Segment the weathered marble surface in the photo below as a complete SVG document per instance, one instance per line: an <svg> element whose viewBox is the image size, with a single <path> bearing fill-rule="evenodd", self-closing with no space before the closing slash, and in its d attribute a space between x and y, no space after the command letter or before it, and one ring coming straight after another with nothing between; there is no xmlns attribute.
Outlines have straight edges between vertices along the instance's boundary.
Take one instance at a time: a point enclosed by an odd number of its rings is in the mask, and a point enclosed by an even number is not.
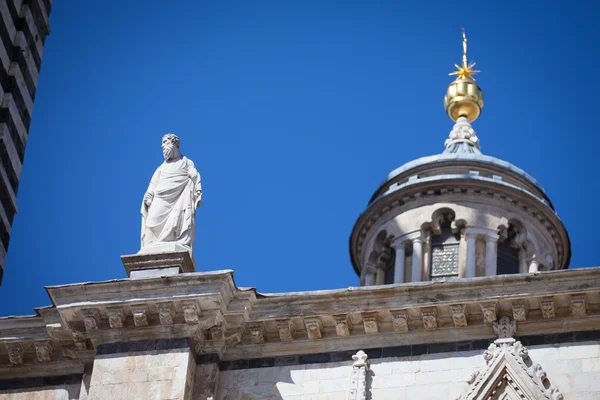
<svg viewBox="0 0 600 400"><path fill-rule="evenodd" d="M181 349L179 350L136 352L98 355L94 361L93 369L89 389L89 399L129 400L134 399L154 400L171 399L189 399L195 366L194 362L189 350Z"/></svg>

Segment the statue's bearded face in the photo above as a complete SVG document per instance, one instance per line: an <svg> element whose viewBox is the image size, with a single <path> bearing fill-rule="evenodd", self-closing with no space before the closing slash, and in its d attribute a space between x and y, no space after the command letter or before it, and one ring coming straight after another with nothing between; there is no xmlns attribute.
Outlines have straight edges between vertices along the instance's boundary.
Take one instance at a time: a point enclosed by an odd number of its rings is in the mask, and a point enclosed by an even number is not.
<svg viewBox="0 0 600 400"><path fill-rule="evenodd" d="M162 149L163 155L165 160L169 160L176 157L178 148L177 143L176 145L175 140L170 137L166 135L162 140Z"/></svg>

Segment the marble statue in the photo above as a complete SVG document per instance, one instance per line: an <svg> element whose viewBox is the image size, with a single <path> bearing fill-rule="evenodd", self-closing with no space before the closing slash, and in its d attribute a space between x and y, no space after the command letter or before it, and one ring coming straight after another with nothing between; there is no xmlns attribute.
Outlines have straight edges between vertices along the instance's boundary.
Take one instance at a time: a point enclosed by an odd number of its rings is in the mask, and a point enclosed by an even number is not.
<svg viewBox="0 0 600 400"><path fill-rule="evenodd" d="M142 217L141 248L140 253L151 253L181 251L192 251L195 233L195 213L200 204L202 196L200 175L196 169L193 162L180 153L180 142L177 136L169 133L162 137L162 150L165 160L157 169L153 175L148 188L144 196L141 209Z"/></svg>

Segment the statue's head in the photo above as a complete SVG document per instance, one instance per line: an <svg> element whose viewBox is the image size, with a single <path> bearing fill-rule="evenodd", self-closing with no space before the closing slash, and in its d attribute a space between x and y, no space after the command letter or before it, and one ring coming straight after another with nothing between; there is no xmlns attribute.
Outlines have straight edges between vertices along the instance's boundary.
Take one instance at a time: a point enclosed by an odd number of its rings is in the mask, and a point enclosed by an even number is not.
<svg viewBox="0 0 600 400"><path fill-rule="evenodd" d="M180 153L179 152L180 142L178 137L175 134L169 133L163 136L162 141L162 149L165 160L169 160L178 157Z"/></svg>

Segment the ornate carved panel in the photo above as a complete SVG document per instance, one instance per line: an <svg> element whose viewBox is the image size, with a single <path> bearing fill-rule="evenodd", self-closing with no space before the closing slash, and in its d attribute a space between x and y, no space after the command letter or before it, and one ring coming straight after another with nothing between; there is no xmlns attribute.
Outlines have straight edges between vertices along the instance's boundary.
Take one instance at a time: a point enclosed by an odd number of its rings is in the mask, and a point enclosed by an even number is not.
<svg viewBox="0 0 600 400"><path fill-rule="evenodd" d="M433 245L431 251L431 262L432 266L431 273L431 279L434 281L444 280L448 278L458 277L459 271L459 243L451 243L453 244Z"/></svg>

